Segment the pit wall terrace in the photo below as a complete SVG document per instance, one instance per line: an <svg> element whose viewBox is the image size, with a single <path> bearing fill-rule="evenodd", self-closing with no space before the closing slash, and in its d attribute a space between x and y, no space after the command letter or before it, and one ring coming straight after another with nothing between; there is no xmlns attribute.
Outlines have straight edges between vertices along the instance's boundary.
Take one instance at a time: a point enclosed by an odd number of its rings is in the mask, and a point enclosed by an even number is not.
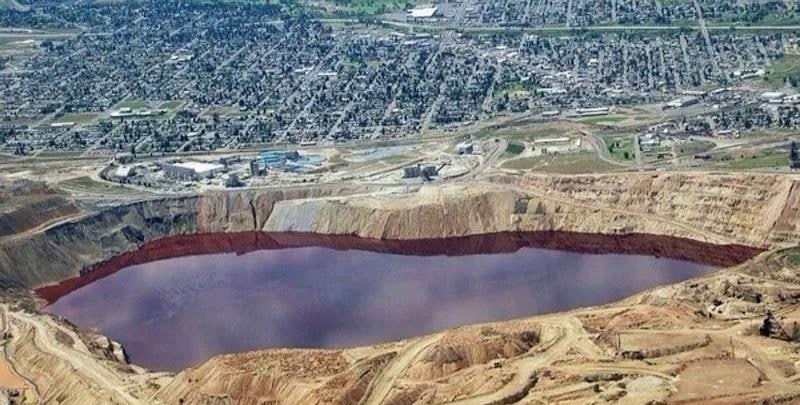
<svg viewBox="0 0 800 405"><path fill-rule="evenodd" d="M703 174L650 174L586 176L496 176L480 182L425 186L414 191L355 185L322 186L285 190L246 190L204 193L200 195L146 200L106 209L37 233L0 241L0 280L30 287L54 283L73 277L115 256L135 250L146 243L171 236L204 233L228 233L258 231L347 235L387 240L430 239L505 232L543 232L556 231L586 234L620 235L643 234L672 237L716 244L729 244L763 248L787 246L798 240L800 189L795 176L752 174L715 175Z"/></svg>

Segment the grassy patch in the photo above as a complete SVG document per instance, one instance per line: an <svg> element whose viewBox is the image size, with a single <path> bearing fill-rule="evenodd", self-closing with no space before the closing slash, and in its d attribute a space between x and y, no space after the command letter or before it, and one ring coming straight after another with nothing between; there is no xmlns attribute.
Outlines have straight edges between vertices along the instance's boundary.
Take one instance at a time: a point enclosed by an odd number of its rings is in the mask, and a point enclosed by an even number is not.
<svg viewBox="0 0 800 405"><path fill-rule="evenodd" d="M57 328L55 331L55 335L56 341L60 343L61 345L69 347L73 347L75 342L73 338L65 332L60 329Z"/></svg>
<svg viewBox="0 0 800 405"><path fill-rule="evenodd" d="M613 165L598 158L595 153L583 152L579 153L560 154L531 157L525 157L509 160L503 163L502 167L507 169L518 170L527 170L545 173L574 174L594 173L614 171L619 169L619 166Z"/></svg>
<svg viewBox="0 0 800 405"><path fill-rule="evenodd" d="M659 145L647 150L645 153L643 150L643 156L644 160L649 162L656 161L664 159L673 158L672 147L664 145Z"/></svg>
<svg viewBox="0 0 800 405"><path fill-rule="evenodd" d="M333 9L333 15L362 16L373 16L387 13L403 11L413 7L417 4L415 0L330 0L326 2L333 7L328 7L322 6L323 9Z"/></svg>
<svg viewBox="0 0 800 405"><path fill-rule="evenodd" d="M716 146L713 142L707 141L690 141L675 145L675 150L677 154L681 156L688 155L693 155L706 152L712 149Z"/></svg>
<svg viewBox="0 0 800 405"><path fill-rule="evenodd" d="M481 128L473 134L478 138L501 138L509 140L524 141L532 141L539 138L562 137L577 137L582 136L580 131L585 128L582 124L571 122L543 123L517 122L507 122Z"/></svg>
<svg viewBox="0 0 800 405"><path fill-rule="evenodd" d="M623 161L629 161L635 159L634 146L634 136L613 136L605 138L605 142L610 155L614 160Z"/></svg>
<svg viewBox="0 0 800 405"><path fill-rule="evenodd" d="M800 265L800 248L794 248L787 250L785 253L785 257L788 263L792 265L796 266Z"/></svg>
<svg viewBox="0 0 800 405"><path fill-rule="evenodd" d="M582 123L594 125L603 125L614 124L625 120L626 117L618 115L606 115L604 116L596 116L579 118L578 121Z"/></svg>
<svg viewBox="0 0 800 405"><path fill-rule="evenodd" d="M757 154L751 155L740 156L724 162L719 168L734 170L745 170L767 168L788 167L788 159L786 155L782 153L770 152L762 152Z"/></svg>
<svg viewBox="0 0 800 405"><path fill-rule="evenodd" d="M790 78L794 77L800 82L800 55L791 55L787 54L778 59L773 61L764 79L770 86L778 88L783 87Z"/></svg>
<svg viewBox="0 0 800 405"><path fill-rule="evenodd" d="M159 107L159 108L168 110L172 111L177 109L182 105L183 101L179 100L171 100L173 101L169 101L162 103Z"/></svg>
<svg viewBox="0 0 800 405"><path fill-rule="evenodd" d="M511 156L515 156L520 154L525 150L525 146L523 144L514 142L510 142L507 146L505 152L507 155Z"/></svg>
<svg viewBox="0 0 800 405"><path fill-rule="evenodd" d="M204 117L211 117L216 114L222 117L235 117L244 115L244 112L238 108L234 107L215 106L207 109L201 116Z"/></svg>
<svg viewBox="0 0 800 405"><path fill-rule="evenodd" d="M66 113L53 120L53 122L74 122L78 124L87 124L93 121L97 118L97 114L85 113L86 114L74 113Z"/></svg>
<svg viewBox="0 0 800 405"><path fill-rule="evenodd" d="M503 83L495 87L493 93L493 97L496 98L500 97L504 94L508 94L511 98L519 94L522 94L534 92L538 87L536 84L530 81L515 81Z"/></svg>
<svg viewBox="0 0 800 405"><path fill-rule="evenodd" d="M131 99L127 99L120 102L116 107L120 108L143 109L148 108L149 104L146 101L142 100Z"/></svg>

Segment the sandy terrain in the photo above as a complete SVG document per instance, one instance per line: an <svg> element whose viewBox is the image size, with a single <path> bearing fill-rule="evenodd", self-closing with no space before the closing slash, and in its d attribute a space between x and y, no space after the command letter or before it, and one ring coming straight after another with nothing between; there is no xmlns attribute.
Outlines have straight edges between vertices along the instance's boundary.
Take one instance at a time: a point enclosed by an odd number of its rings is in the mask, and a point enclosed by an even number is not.
<svg viewBox="0 0 800 405"><path fill-rule="evenodd" d="M6 360L24 386L24 400L30 403L209 404L462 404L619 403L623 404L788 403L800 400L800 355L795 348L800 331L800 253L793 248L797 239L795 176L754 174L726 175L645 173L595 176L503 176L491 173L473 183L377 193L363 186L335 186L275 191L244 191L175 198L158 198L107 207L0 242L3 257L2 280L6 285L2 310L8 321ZM619 237L637 233L677 238L694 254L725 256L738 251L693 244L691 240L758 247L767 250L753 259L698 279L649 290L611 305L525 319L469 326L394 343L342 350L268 350L220 356L176 374L154 373L126 363L115 343L39 312L28 288L69 278L86 266L134 249L145 242L183 233L214 232L224 233L256 230L295 231L394 239L458 236L503 231L568 231L578 235L605 234ZM232 242L221 238L215 242L224 247ZM50 217L43 216L32 223L46 223ZM104 240L104 249L98 249L95 240Z"/></svg>

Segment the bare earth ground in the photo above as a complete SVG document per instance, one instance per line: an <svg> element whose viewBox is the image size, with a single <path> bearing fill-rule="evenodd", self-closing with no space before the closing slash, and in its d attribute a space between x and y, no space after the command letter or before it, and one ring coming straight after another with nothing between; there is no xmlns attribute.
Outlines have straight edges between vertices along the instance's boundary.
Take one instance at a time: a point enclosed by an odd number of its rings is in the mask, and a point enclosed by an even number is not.
<svg viewBox="0 0 800 405"><path fill-rule="evenodd" d="M26 289L16 286L6 287L2 311L7 331L3 344L8 367L0 367L0 385L20 390L22 403L207 404L589 404L727 404L794 403L800 401L800 331L795 322L800 319L800 251L796 250L798 188L792 175L715 175L701 174L632 174L560 177L491 175L477 184L452 184L392 193L354 193L349 197L329 195L275 203L268 218L261 218L262 230L295 230L325 233L353 233L363 236L412 237L440 232L442 236L519 229L551 229L606 233L655 233L720 243L738 243L767 248L766 252L749 261L702 278L649 290L614 304L525 319L462 327L400 342L341 350L268 350L218 356L201 365L176 374L152 373L125 362L114 342L39 312ZM252 205L209 195L197 203L207 230L213 220L239 218L230 211L239 203L249 213ZM19 236L0 241L12 245L52 227L51 222L81 220L83 213L57 211L26 222ZM240 218L237 223L252 225L255 220ZM405 218L424 217L418 224ZM36 189L49 196L58 192ZM463 220L444 223L449 217Z"/></svg>

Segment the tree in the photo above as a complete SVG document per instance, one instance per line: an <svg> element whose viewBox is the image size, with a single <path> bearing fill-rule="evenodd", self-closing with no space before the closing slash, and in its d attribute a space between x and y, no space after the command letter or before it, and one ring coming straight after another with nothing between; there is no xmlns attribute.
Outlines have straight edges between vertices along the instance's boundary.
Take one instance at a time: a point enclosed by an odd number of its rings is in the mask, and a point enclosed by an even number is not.
<svg viewBox="0 0 800 405"><path fill-rule="evenodd" d="M773 325L773 317L772 313L768 311L767 315L763 322L761 327L759 329L759 333L760 335L765 337L769 337L771 333Z"/></svg>

